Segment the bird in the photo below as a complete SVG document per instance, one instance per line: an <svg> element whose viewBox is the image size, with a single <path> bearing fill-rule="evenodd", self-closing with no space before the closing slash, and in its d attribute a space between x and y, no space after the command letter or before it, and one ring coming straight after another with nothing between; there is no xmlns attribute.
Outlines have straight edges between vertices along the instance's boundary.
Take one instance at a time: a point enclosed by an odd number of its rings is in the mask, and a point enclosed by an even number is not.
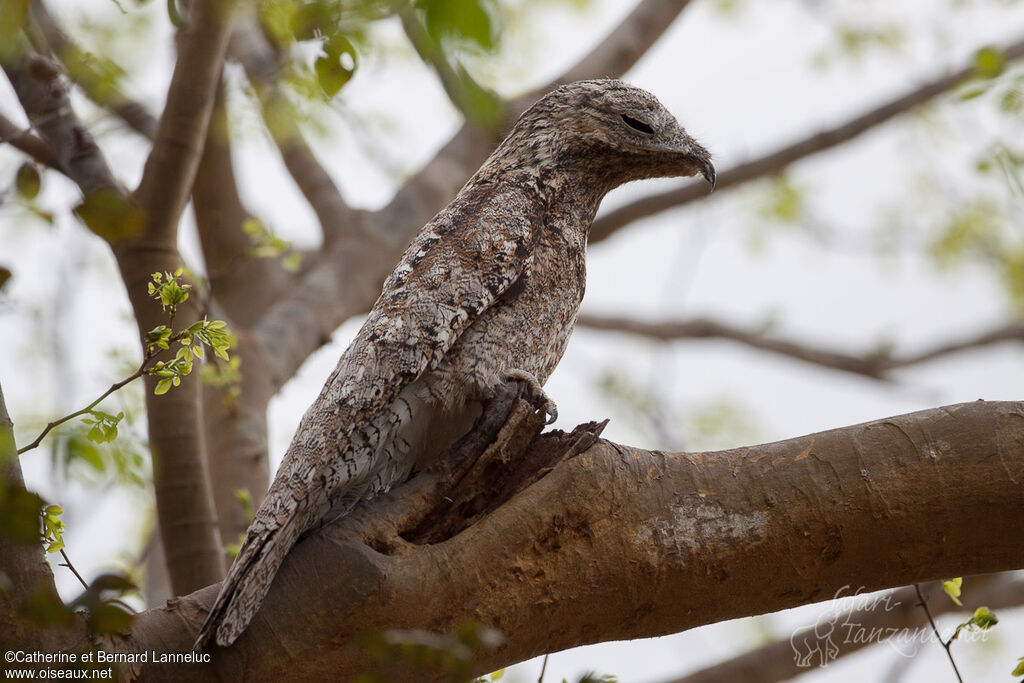
<svg viewBox="0 0 1024 683"><path fill-rule="evenodd" d="M448 205L422 227L402 255L355 338L305 414L197 638L196 648L232 645L256 615L285 556L302 536L346 516L358 503L390 489L441 456L448 446L469 430L482 407L509 379L523 382L532 401L554 421L558 409L542 388L566 349L585 290L587 235L604 195L621 184L646 178L700 175L714 187L715 169L710 155L650 92L614 79L594 79L560 85L524 111L504 139Z"/></svg>

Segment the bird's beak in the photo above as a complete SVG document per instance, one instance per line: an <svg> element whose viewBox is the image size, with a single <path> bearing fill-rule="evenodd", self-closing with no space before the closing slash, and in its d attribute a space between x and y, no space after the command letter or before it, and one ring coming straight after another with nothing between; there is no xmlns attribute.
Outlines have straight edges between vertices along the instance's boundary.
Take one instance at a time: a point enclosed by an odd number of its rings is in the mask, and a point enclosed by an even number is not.
<svg viewBox="0 0 1024 683"><path fill-rule="evenodd" d="M711 190L714 190L716 182L716 170L709 157L706 154L692 153L687 155L688 159L699 169L701 174L704 178L711 186Z"/></svg>

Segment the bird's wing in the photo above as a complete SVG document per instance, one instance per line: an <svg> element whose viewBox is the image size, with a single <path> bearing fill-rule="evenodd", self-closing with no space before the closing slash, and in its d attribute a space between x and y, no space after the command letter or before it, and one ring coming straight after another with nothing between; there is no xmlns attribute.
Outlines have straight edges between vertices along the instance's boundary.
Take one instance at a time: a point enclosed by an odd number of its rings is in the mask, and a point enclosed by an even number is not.
<svg viewBox="0 0 1024 683"><path fill-rule="evenodd" d="M439 362L471 323L500 297L526 268L543 228L543 211L539 199L511 183L468 186L459 198L424 227L405 252L353 343L344 353L311 413L332 405L335 446L347 445L357 427L368 424L395 399L403 388Z"/></svg>

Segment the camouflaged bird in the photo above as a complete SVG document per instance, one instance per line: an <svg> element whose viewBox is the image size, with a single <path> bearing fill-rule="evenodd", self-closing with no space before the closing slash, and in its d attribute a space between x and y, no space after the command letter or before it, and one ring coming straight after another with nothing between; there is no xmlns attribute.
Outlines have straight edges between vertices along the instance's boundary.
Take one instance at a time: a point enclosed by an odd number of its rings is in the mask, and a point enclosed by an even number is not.
<svg viewBox="0 0 1024 683"><path fill-rule="evenodd" d="M601 200L608 191L628 181L652 177L703 175L713 186L715 174L708 152L693 140L652 94L615 80L589 80L561 86L531 106L454 200L421 229L388 279L369 316L304 417L196 642L229 646L243 632L259 608L286 554L303 534L346 515L356 503L391 488L440 455L457 438L468 431L481 406L508 377L526 380L538 402L553 419L556 409L540 389L565 351L585 288L585 256L588 233Z"/></svg>

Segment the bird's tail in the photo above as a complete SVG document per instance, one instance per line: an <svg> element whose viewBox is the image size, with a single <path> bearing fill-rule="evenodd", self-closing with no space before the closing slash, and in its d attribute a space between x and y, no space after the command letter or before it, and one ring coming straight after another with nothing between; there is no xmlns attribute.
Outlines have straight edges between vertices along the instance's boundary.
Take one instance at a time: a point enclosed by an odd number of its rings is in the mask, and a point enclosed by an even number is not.
<svg viewBox="0 0 1024 683"><path fill-rule="evenodd" d="M447 420L427 419L433 409L418 394L414 385L402 390L400 398L374 418L373 422L355 434L337 458L347 466L338 472L338 481L319 480L323 468L308 465L298 468L294 464L316 461L306 454L327 448L319 443L296 445L304 434L316 434L315 428L301 426L271 488L258 511L241 549L197 638L197 649L211 642L223 647L231 645L246 628L260 607L283 560L302 534L308 530L328 523L346 514L361 500L386 490L408 476L413 467L413 445L437 439L437 434L424 434L424 426ZM455 439L448 435L440 442L449 443Z"/></svg>
<svg viewBox="0 0 1024 683"><path fill-rule="evenodd" d="M231 645L247 627L259 609L282 562L305 529L302 513L290 515L284 524L262 523L258 515L249 529L245 540L221 587L220 592L197 637L195 648L200 651L213 641L222 648Z"/></svg>

